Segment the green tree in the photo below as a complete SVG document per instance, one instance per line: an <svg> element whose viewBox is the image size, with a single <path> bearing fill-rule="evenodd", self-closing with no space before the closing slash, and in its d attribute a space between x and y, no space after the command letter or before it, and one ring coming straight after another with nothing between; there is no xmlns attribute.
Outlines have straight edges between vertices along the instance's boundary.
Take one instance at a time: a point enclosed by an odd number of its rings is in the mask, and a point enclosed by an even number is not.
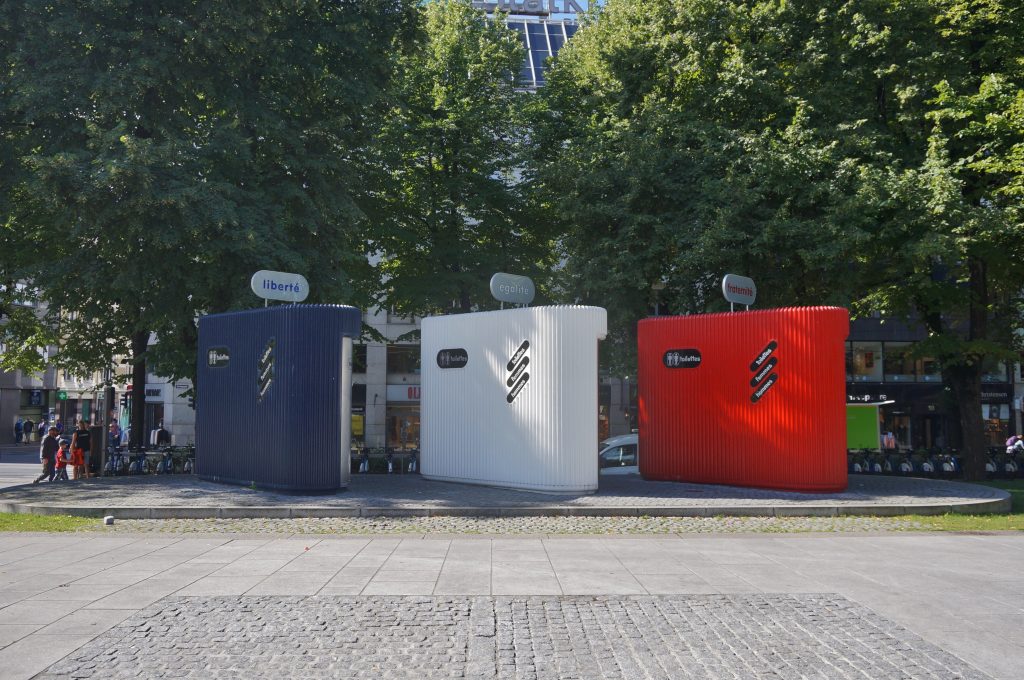
<svg viewBox="0 0 1024 680"><path fill-rule="evenodd" d="M941 77L932 81L924 117L930 128L923 161L913 165L865 168L859 206L875 225L861 250L863 269L873 273L864 283L865 295L857 302L860 307L918 319L930 334L917 351L938 358L958 408L968 477L984 478L986 456L982 418L981 389L983 372L998 360L1019 361L1021 317L1024 287L1024 208L1024 51L1018 35L1024 12L1022 3L993 0L937 0L932 4L936 27L943 46Z"/></svg>
<svg viewBox="0 0 1024 680"><path fill-rule="evenodd" d="M759 306L835 303L920 320L933 335L920 351L935 353L959 402L965 447L973 475L984 473L979 380L983 362L1006 351L1016 321L1014 304L1022 287L1019 170L1020 41L1012 36L1021 23L1019 3L954 0L786 2L610 0L560 53L545 92L550 111L539 131L538 173L544 193L567 232L570 284L584 298L609 305L615 348L632 349L631 332L656 300L681 313L723 309L716 284L728 270L753 276L759 285ZM617 358L627 374L633 358L623 351Z"/></svg>
<svg viewBox="0 0 1024 680"><path fill-rule="evenodd" d="M496 305L487 293L489 277L498 270L544 277L554 263L550 232L539 219L520 172L530 140L530 121L536 98L516 89L514 80L524 57L517 33L470 6L469 0L440 0L422 5L423 32L417 48L397 58L396 100L382 127L377 148L381 199L373 233L385 285L387 304L405 313L418 314L439 311L461 311Z"/></svg>
<svg viewBox="0 0 1024 680"><path fill-rule="evenodd" d="M9 37L2 58L10 80L0 119L25 126L18 146L19 179L8 224L39 257L4 265L6 276L31 281L50 304L47 323L59 332L60 364L82 371L108 366L115 355L131 357L135 395L132 418L134 443L141 442L146 366L169 377L193 376L197 316L254 304L247 290L249 275L261 268L303 272L311 282L311 302L365 302L373 286L360 227L367 190L362 158L372 135L370 123L390 76L392 55L409 36L413 5L405 0L368 0L356 3L246 1L239 3L90 0L51 4L11 0L0 8L0 32Z"/></svg>

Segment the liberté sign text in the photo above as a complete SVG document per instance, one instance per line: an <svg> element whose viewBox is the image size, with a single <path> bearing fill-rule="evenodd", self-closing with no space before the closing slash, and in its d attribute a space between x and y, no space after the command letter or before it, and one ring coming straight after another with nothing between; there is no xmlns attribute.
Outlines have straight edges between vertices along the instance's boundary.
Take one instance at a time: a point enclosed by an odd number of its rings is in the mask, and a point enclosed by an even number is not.
<svg viewBox="0 0 1024 680"><path fill-rule="evenodd" d="M253 275L250 283L252 292L259 297L270 300L277 300L291 302L300 302L306 299L309 289L307 280L303 276L298 274L265 270L260 270Z"/></svg>

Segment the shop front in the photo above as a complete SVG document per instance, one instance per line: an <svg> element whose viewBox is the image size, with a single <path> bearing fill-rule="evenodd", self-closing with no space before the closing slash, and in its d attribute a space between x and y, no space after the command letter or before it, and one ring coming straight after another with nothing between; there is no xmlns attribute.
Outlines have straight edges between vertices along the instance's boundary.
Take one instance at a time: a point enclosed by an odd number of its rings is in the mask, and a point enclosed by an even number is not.
<svg viewBox="0 0 1024 680"><path fill-rule="evenodd" d="M386 446L394 450L418 449L420 440L420 408L421 386L417 384L403 384L399 385L387 385L386 390L387 403L386 414Z"/></svg>
<svg viewBox="0 0 1024 680"><path fill-rule="evenodd" d="M949 406L949 395L942 384L920 384L868 385L847 383L847 404L878 404L879 427L881 435L880 447L888 449L910 450L955 447L951 419L957 417Z"/></svg>
<svg viewBox="0 0 1024 680"><path fill-rule="evenodd" d="M989 447L1002 448L1010 435L1015 434L1012 417L1013 391L1012 385L1004 384L983 383L981 391L982 415L984 426L985 445Z"/></svg>

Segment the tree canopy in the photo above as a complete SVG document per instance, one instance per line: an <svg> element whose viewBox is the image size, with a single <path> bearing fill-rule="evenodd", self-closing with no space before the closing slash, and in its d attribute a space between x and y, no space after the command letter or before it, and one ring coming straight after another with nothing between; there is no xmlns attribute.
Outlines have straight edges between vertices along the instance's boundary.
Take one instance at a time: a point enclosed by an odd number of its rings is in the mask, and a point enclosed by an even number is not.
<svg viewBox="0 0 1024 680"><path fill-rule="evenodd" d="M298 2L287 6L262 0L225 4L194 0L172 3L102 0L49 4L11 0L0 8L5 89L0 118L17 131L2 157L16 179L6 190L4 238L17 238L25 258L4 257L5 277L31 281L50 304L52 325L60 324L60 360L81 369L108 366L113 355L125 353L129 339L156 332L159 341L150 357L158 371L170 377L192 375L196 316L256 304L247 293L248 278L258 269L298 271L311 280L311 302L365 302L374 288L361 228L368 191L364 176L366 146L390 76L393 56L410 37L414 23L413 3L402 0L369 0L357 3Z"/></svg>
<svg viewBox="0 0 1024 680"><path fill-rule="evenodd" d="M497 305L488 295L488 280L496 270L547 278L555 262L551 230L538 213L521 173L531 140L531 117L537 98L516 88L515 78L523 61L523 49L516 32L471 6L469 0L439 0L423 6L424 30L419 45L397 59L396 101L383 120L377 146L381 204L375 216L374 243L379 252L386 304L407 313L461 311Z"/></svg>
<svg viewBox="0 0 1024 680"><path fill-rule="evenodd" d="M1024 235L1020 212L1021 86L1020 2L976 1L765 2L693 0L609 0L561 52L544 93L550 110L539 133L539 180L566 230L572 285L584 299L607 300L623 366L630 366L631 330L656 300L681 313L722 309L716 284L727 271L753 276L759 285L759 305L836 303L922 321L934 338L924 347L939 359L961 405L965 436L980 449L980 363L1009 347L1009 332L1018 326Z"/></svg>

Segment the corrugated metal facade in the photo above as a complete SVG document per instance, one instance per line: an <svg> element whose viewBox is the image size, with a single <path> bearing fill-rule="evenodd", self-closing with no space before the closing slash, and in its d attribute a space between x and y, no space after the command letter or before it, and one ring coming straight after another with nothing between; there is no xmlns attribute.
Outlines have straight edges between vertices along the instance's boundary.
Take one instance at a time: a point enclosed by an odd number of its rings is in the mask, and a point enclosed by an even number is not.
<svg viewBox="0 0 1024 680"><path fill-rule="evenodd" d="M421 472L427 478L550 492L591 492L597 489L598 342L607 332L606 310L597 307L549 306L426 318L422 321L421 358L422 381Z"/></svg>
<svg viewBox="0 0 1024 680"><path fill-rule="evenodd" d="M347 486L350 477L349 450L341 451L340 435L344 420L350 418L351 367L343 373L349 380L343 380L342 353L343 337L359 337L362 313L354 307L335 305L295 305L279 306L207 316L200 319L196 412L197 475L205 479L299 492L326 492Z"/></svg>
<svg viewBox="0 0 1024 680"><path fill-rule="evenodd" d="M844 343L849 331L849 317L846 309L831 307L809 307L733 313L644 319L638 325L640 472L646 479L673 480L807 491L837 491L847 487Z"/></svg>

